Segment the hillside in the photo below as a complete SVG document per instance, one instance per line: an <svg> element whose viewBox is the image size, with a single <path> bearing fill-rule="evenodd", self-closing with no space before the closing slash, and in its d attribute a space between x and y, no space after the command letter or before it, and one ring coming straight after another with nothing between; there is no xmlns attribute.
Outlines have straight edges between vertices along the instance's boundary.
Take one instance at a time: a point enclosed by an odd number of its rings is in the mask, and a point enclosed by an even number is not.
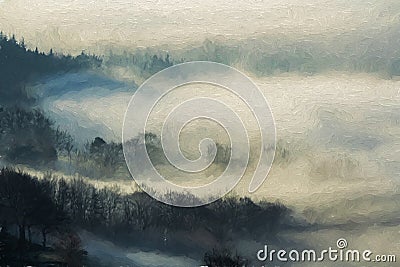
<svg viewBox="0 0 400 267"><path fill-rule="evenodd" d="M0 104L3 105L27 104L31 101L27 96L25 92L25 84L34 78L59 72L65 72L98 67L101 63L101 59L95 56L88 55L82 52L79 56L73 57L69 55L56 54L51 50L47 53L41 52L36 48L34 51L27 49L23 40L17 41L14 36L9 37L0 32Z"/></svg>

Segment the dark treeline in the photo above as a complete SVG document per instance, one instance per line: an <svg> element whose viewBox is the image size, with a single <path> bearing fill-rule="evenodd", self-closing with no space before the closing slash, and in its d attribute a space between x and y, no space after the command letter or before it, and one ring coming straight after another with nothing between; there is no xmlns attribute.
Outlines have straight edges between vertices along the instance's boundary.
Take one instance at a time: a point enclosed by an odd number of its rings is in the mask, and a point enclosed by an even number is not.
<svg viewBox="0 0 400 267"><path fill-rule="evenodd" d="M265 202L255 203L249 198L245 197L230 196L206 206L194 208L182 208L170 206L157 201L140 190L130 194L124 194L117 186L101 188L97 188L79 177L69 180L48 175L39 183L50 193L50 197L54 202L57 210L66 215L72 224L108 237L119 242L136 240L143 243L143 238L137 239L141 234L158 232L191 231L201 228L210 232L220 240L224 240L233 232L259 235L260 233L267 234L274 233L289 213L289 210L282 205ZM192 197L173 193L169 193L168 198L179 198Z"/></svg>
<svg viewBox="0 0 400 267"><path fill-rule="evenodd" d="M178 249L181 241L178 237L174 238L174 233L190 233L200 230L206 231L222 246L224 242L236 236L248 235L259 238L272 238L276 232L290 213L288 209L281 205L264 202L254 203L250 198L230 196L203 207L191 208L179 208L160 203L141 191L129 194L122 194L118 187L106 188L97 188L79 178L67 180L49 175L40 180L25 173L8 168L3 168L0 172L0 216L2 244L6 247L1 251L3 263L13 262L20 251L28 251L33 245L32 236L39 234L43 248L49 245L47 241L50 236L57 237L61 243L66 241L65 233L69 233L67 240L72 239L76 244L71 249L75 251L81 251L79 239L73 232L80 229L84 229L122 245L139 245L168 250L169 243ZM9 229L14 227L18 229L17 243L7 242L9 235ZM184 196L171 194L170 197L186 197ZM83 259L84 252L76 254ZM52 245L57 252L58 243ZM24 259L29 262L29 257Z"/></svg>
<svg viewBox="0 0 400 267"><path fill-rule="evenodd" d="M25 93L24 88L25 84L31 79L38 76L58 72L65 72L73 70L96 67L100 66L102 61L99 57L88 55L82 52L81 55L74 57L67 55L56 54L51 50L47 53L39 52L37 48L34 50L27 49L23 40L17 41L14 36L8 37L1 32L0 35L0 103L4 104L16 104L28 100Z"/></svg>

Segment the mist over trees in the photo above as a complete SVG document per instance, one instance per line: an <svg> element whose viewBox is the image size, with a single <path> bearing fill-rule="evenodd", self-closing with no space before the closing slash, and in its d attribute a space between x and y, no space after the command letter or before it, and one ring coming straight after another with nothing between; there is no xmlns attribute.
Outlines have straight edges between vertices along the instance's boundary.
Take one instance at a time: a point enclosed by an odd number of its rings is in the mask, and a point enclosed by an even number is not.
<svg viewBox="0 0 400 267"><path fill-rule="evenodd" d="M123 173L120 175L126 178L130 177L126 166L121 143L110 142L108 143L100 137L96 137L93 141L89 142L89 141L82 147L78 147L71 153L69 153L69 157L71 170L87 177L96 178L108 177L109 178L115 176L117 172Z"/></svg>
<svg viewBox="0 0 400 267"><path fill-rule="evenodd" d="M104 66L117 66L129 68L133 68L135 72L137 72L139 76L145 79L158 72L175 64L181 61L172 61L168 53L155 53L148 51L145 52L139 51L133 53L129 53L125 51L120 54L111 51L104 57Z"/></svg>
<svg viewBox="0 0 400 267"><path fill-rule="evenodd" d="M280 203L255 202L249 198L230 195L209 205L191 209L174 207L158 202L140 190L130 194L124 193L117 186L100 188L88 182L86 178L130 178L125 162L121 143L109 142L98 136L81 147L70 134L59 127L42 111L33 107L34 100L28 98L24 87L35 79L45 75L100 67L104 62L98 57L83 53L75 57L57 54L51 50L47 53L27 49L24 42L0 33L0 164L8 166L28 166L47 174L40 179L12 167L0 168L0 265L22 266L37 264L36 258L45 253L51 253L59 263L69 266L81 266L87 263L87 254L83 248L78 233L85 230L124 246L137 246L165 251L187 247L193 233L207 234L214 245L221 247L238 236L247 236L258 239L274 237L281 227L285 227L285 219L291 215L291 211ZM141 77L148 77L161 70L186 60L184 59L173 60L169 53L147 53L111 55L105 61L106 66L133 66ZM156 165L169 164L161 147L160 137L151 132L128 141L134 144L144 140L151 160ZM211 266L224 262L243 264L246 260L224 250L214 250L203 258ZM216 155L214 163L226 167L231 155L230 148L223 144L216 144L217 151L209 150L210 155ZM233 59L224 57L223 48L213 48L213 44L208 44L207 59L231 64ZM169 192L164 198L193 198L193 196ZM200 254L208 250L205 244L193 244ZM50 171L60 171L68 175L69 179L52 175ZM221 55L213 59L213 53Z"/></svg>
<svg viewBox="0 0 400 267"><path fill-rule="evenodd" d="M143 247L155 247L161 250L168 250L168 243L178 246L184 246L179 242L186 242L173 233L192 233L200 230L208 232L221 245L236 235L246 235L272 238L277 232L280 227L284 227L284 221L290 214L290 210L278 203L255 202L245 197L230 196L205 206L190 209L170 206L157 201L143 192L139 191L129 194L123 194L118 187L97 188L78 177L70 180L54 176L50 174L40 180L23 172L8 168L2 168L0 172L0 223L2 234L0 238L0 242L7 241L5 237L9 237L12 232L13 227L17 227L17 234L18 242L13 245L4 257L4 261L10 263L17 261L17 252L28 251L35 245L32 236L40 236L42 248L52 246L62 258L66 262L82 261L87 254L81 249L80 238L73 233L78 229L84 229L111 240L120 245L139 245ZM206 257L210 261L215 261L215 255L211 254ZM52 236L53 243L48 243L48 236ZM54 236L59 240L54 244ZM173 197L186 197L176 195ZM198 249L203 249L200 244ZM70 266L82 266L79 264Z"/></svg>
<svg viewBox="0 0 400 267"><path fill-rule="evenodd" d="M173 233L190 233L201 230L209 233L216 242L222 244L237 235L261 236L266 235L272 237L283 224L284 218L290 215L290 211L280 204L262 203L257 204L248 198L242 198L231 196L207 206L191 209L173 207L156 201L145 193L140 191L130 194L123 194L118 187L98 189L79 177L69 180L49 175L41 181L21 171L5 168L0 171L0 226L3 232L0 236L0 242L8 248L2 252L2 263L11 265L32 262L31 251L35 246L36 253L43 253L35 243L39 236L41 247L49 249L70 266L81 266L86 259L86 254L77 235L72 232L78 229L84 229L124 246L133 245L169 251L167 244L179 247L184 247L183 241ZM39 110L29 111L16 108L4 108L2 116L0 141L8 146L1 147L2 154L8 162L31 164L36 167L43 163L47 164L64 156L78 173L83 173L97 178L105 175L112 177L119 167L125 167L121 144L106 141L98 137L81 148L75 145L73 139L67 132L59 130ZM165 163L160 157L162 150L157 136L149 133L146 137L150 156L159 164ZM230 152L225 146L221 153L217 153L216 164L224 164ZM14 242L8 230L17 227L17 238L18 242ZM217 257L212 255L207 258L207 262L218 262ZM167 196L185 198L191 196L177 195L172 193ZM56 237L60 241L56 244L48 242ZM234 261L244 262L240 258L233 258ZM224 256L224 262L231 260Z"/></svg>
<svg viewBox="0 0 400 267"><path fill-rule="evenodd" d="M372 51L367 55L358 52L359 42L349 43L348 48L340 53L337 52L334 46L321 45L317 40L300 41L278 40L280 44L265 42L256 39L244 40L237 42L227 42L219 40L206 39L201 44L192 45L178 50L162 48L156 48L138 49L134 51L112 52L106 53L104 65L108 67L119 66L131 68L145 79L157 72L174 64L192 61L212 61L236 67L253 73L258 76L269 76L284 73L293 72L305 75L311 75L328 71L347 71L354 72L375 73L387 78L400 75L400 55L397 50L389 54L382 53L382 50L373 50L373 44L369 45Z"/></svg>
<svg viewBox="0 0 400 267"><path fill-rule="evenodd" d="M99 67L102 61L99 57L83 53L79 56L73 57L69 55L55 54L52 49L47 53L39 52L38 48L31 50L26 47L24 40L17 41L14 35L10 37L0 32L0 104L5 105L15 105L24 102L28 104L33 101L27 97L25 90L25 86L27 82L42 75L46 75L59 72L66 72L76 70Z"/></svg>
<svg viewBox="0 0 400 267"><path fill-rule="evenodd" d="M122 144L112 143L107 143L99 137L92 142L88 142L85 146L79 147L72 136L66 131L61 130L58 126L41 111L37 109L25 109L17 107L5 107L0 109L0 145L0 159L11 164L26 164L38 167L42 165L55 169L55 162L61 158L66 158L70 169L89 177L97 178L105 176L110 177L119 169L126 169L123 156L122 148ZM129 175L126 170L127 177Z"/></svg>

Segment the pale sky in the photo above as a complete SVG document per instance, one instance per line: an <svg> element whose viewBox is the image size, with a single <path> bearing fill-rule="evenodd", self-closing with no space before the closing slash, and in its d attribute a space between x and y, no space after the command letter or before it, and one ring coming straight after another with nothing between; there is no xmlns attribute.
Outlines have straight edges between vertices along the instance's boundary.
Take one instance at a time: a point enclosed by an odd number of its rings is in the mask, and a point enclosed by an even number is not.
<svg viewBox="0 0 400 267"><path fill-rule="evenodd" d="M119 46L130 48L156 46L167 44L173 47L180 47L219 36L225 40L233 40L253 38L261 36L267 40L272 38L307 38L307 36L334 36L380 32L383 28L399 22L399 10L400 2L395 0L380 1L342 0L286 0L274 1L252 0L242 1L202 0L140 0L136 1L116 0L57 0L0 0L0 29L7 34L14 33L19 39L22 35L30 48L37 46L42 50L46 51L53 47L57 51L77 53L84 49L94 52L100 52L107 48Z"/></svg>

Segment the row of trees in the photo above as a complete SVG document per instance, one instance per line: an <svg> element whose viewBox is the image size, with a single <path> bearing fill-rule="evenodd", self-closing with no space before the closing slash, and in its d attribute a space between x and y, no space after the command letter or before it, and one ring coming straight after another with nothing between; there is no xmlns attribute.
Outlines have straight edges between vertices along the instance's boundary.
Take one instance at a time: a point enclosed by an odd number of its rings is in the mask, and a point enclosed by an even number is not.
<svg viewBox="0 0 400 267"><path fill-rule="evenodd" d="M112 237L126 238L127 235L154 229L162 231L166 229L170 232L181 230L191 231L200 228L205 228L221 238L226 234L232 231L238 232L243 231L250 233L273 233L289 213L288 209L279 204L273 204L265 202L255 203L250 198L231 196L206 206L191 209L174 207L158 202L143 192L139 191L127 195L122 193L118 187L106 188L99 189L79 178L69 181L53 177L49 177L42 182L51 192L51 196L57 208L72 219L73 223L90 230L97 230L101 233L107 233ZM170 197L191 197L171 193Z"/></svg>
<svg viewBox="0 0 400 267"><path fill-rule="evenodd" d="M55 167L53 163L62 156L68 163L68 168L71 174L78 173L84 176L95 178L108 177L115 177L116 173L120 173L119 177L129 177L123 154L122 144L113 142L108 143L100 137L95 138L92 142L88 142L83 146L79 147L71 135L67 132L55 127L54 123L39 110L30 110L14 107L4 107L0 109L0 143L4 145L0 147L0 157L8 162L18 164L32 164L36 166L39 164ZM145 141L148 153L154 165L168 164L168 160L165 157L159 137L152 133L146 133L143 137L140 136L130 141L128 146L133 149L132 156L135 156L135 150L138 143ZM225 165L229 162L230 156L230 147L218 143L214 152L214 147L210 147L208 152L211 155L217 154L213 163ZM135 161L141 164L137 157Z"/></svg>
<svg viewBox="0 0 400 267"><path fill-rule="evenodd" d="M140 191L127 195L122 193L118 187L106 188L99 189L79 178L68 181L64 179L47 175L42 181L22 172L7 168L0 171L0 215L2 228L6 229L13 225L18 226L20 246L31 240L32 231L40 232L42 239L42 245L46 247L48 234L54 231L66 231L67 226L80 227L117 240L137 240L138 235L142 236L150 233L159 232L190 231L198 229L206 229L222 241L231 232L253 234L266 233L270 234L275 232L285 217L289 214L289 210L280 204L262 203L255 203L248 198L242 198L231 196L215 202L209 205L191 209L169 206L157 201ZM174 197L186 197L177 195Z"/></svg>
<svg viewBox="0 0 400 267"><path fill-rule="evenodd" d="M206 39L202 45L179 51L179 56L170 57L168 53L149 49L132 52L125 51L119 54L110 52L105 62L107 66L121 66L134 69L145 79L149 77L156 72L168 67L172 64L196 60L208 61L212 61L233 66L240 66L257 75L263 76L289 72L297 72L309 75L329 70L336 70L375 73L383 74L386 77L400 76L400 62L398 50L388 54L382 54L382 51L373 49L366 54L358 54L357 49L353 51L351 49L356 47L351 44L349 50L338 53L325 46L322 47L316 42L311 41L306 44L298 43L283 43L279 46L253 40L239 44L227 44L226 42Z"/></svg>
<svg viewBox="0 0 400 267"><path fill-rule="evenodd" d="M130 175L126 166L121 143L111 142L107 143L104 139L98 137L82 146L78 146L73 138L68 132L61 130L47 117L39 110L29 110L13 107L0 107L0 143L4 145L0 147L0 158L10 163L32 164L36 167L43 164L52 168L56 168L55 161L61 157L68 169L61 169L71 174L77 173L90 178L113 178L128 179ZM169 164L162 147L160 137L151 132L128 141L126 146L128 155L135 158L134 162L138 165L142 164L140 155L136 155L137 147L139 143L145 142L146 148L153 165L157 166ZM231 147L217 142L216 146L209 146L207 152L209 157L215 155L213 163L225 168L229 162L231 155ZM275 164L286 165L296 157L290 144L279 140L276 145ZM63 164L58 164L59 169Z"/></svg>

